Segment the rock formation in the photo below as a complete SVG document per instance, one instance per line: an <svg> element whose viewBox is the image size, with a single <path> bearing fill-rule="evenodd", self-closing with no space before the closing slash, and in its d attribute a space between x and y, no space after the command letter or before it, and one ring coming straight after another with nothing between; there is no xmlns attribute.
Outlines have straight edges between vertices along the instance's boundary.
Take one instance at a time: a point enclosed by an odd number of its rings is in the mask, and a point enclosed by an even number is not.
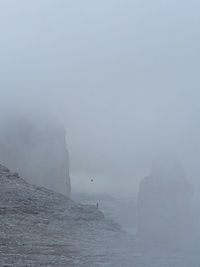
<svg viewBox="0 0 200 267"><path fill-rule="evenodd" d="M10 172L7 168L0 165L0 259L0 266L95 266L97 262L104 260L101 266L106 266L108 260L100 254L106 255L108 248L108 243L110 242L109 248L112 249L112 244L118 243L116 240L111 243L112 237L120 233L118 225L105 219L103 213L93 205L86 205L78 204L65 196L48 189L29 184L16 173ZM107 253L111 255L114 253Z"/></svg>
<svg viewBox="0 0 200 267"><path fill-rule="evenodd" d="M199 245L192 249L179 251L163 250L161 246L147 242L143 242L140 238L134 238L121 231L118 225L106 219L100 210L94 205L88 205L78 204L65 196L47 189L32 185L23 180L17 173L13 173L1 165L0 166L0 266L77 266L81 267L92 266L111 266L120 267L141 266L145 267L156 266L199 266L200 259L199 250Z"/></svg>
<svg viewBox="0 0 200 267"><path fill-rule="evenodd" d="M66 146L65 133L64 127L55 121L44 118L34 118L12 117L1 122L0 129L0 161L10 169L17 172L28 181L34 184L48 188L66 195L70 194L69 160Z"/></svg>
<svg viewBox="0 0 200 267"><path fill-rule="evenodd" d="M177 161L166 158L162 158L154 162L151 175L143 179L140 184L138 199L138 234L153 241L161 241L174 243L175 242L183 242L191 236L192 222L193 217L191 207L191 202L193 190L192 186L185 180L183 168Z"/></svg>

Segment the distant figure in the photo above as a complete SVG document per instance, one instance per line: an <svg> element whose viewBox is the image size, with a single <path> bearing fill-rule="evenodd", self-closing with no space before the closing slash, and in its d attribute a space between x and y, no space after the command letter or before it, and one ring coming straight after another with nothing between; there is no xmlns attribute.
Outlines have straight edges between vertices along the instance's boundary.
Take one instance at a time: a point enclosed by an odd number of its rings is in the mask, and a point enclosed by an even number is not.
<svg viewBox="0 0 200 267"><path fill-rule="evenodd" d="M99 206L98 201L96 205L97 209L98 209Z"/></svg>
<svg viewBox="0 0 200 267"><path fill-rule="evenodd" d="M93 179L91 179L91 182L93 182Z"/></svg>

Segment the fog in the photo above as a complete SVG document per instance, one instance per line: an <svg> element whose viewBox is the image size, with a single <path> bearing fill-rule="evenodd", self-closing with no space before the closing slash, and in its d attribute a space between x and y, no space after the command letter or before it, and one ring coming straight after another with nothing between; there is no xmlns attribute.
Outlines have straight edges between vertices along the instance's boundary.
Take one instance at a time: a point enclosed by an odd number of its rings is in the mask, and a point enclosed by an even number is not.
<svg viewBox="0 0 200 267"><path fill-rule="evenodd" d="M199 1L155 1L120 1L116 0L102 1L57 1L49 0L39 1L12 0L0 2L0 31L1 35L0 50L0 87L1 113L3 117L32 112L39 118L44 113L50 113L55 116L65 125L70 159L70 168L72 191L103 192L117 196L133 195L137 193L139 181L150 172L153 158L166 150L181 161L188 181L194 184L197 193L200 187L199 181L200 169L199 164L200 150L199 135L200 131L199 116L200 81L199 74L200 60L199 47L200 43L199 32ZM92 176L95 183L89 182Z"/></svg>

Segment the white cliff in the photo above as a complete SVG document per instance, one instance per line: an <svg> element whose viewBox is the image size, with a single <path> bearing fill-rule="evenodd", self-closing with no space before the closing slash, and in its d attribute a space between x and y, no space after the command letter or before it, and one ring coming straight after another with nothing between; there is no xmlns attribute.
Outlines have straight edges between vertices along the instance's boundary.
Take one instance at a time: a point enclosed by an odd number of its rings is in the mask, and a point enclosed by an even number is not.
<svg viewBox="0 0 200 267"><path fill-rule="evenodd" d="M15 117L7 118L0 124L0 161L10 169L16 171L29 182L51 189L55 191L69 196L71 188L70 187L69 164L69 160L65 137L66 136L64 127L55 121L48 118L35 118L26 116L28 117Z"/></svg>

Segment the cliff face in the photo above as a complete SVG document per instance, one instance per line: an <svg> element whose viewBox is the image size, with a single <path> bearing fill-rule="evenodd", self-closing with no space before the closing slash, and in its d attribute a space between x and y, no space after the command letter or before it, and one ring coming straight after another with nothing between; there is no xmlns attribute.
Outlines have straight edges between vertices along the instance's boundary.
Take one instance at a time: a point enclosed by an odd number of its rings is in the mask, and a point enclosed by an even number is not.
<svg viewBox="0 0 200 267"><path fill-rule="evenodd" d="M34 184L45 187L69 196L70 192L69 160L66 144L65 135L65 130L61 125L54 121L45 119L41 120L12 118L1 123L0 130L0 161L10 169L17 172L28 181Z"/></svg>
<svg viewBox="0 0 200 267"><path fill-rule="evenodd" d="M188 242L192 235L191 232L193 222L193 216L191 208L191 202L193 190L192 186L185 180L183 169L177 162L168 162L164 160L153 163L152 174L145 178L141 182L138 197L138 233L144 237L156 241L161 241L173 243L177 242L181 243Z"/></svg>

